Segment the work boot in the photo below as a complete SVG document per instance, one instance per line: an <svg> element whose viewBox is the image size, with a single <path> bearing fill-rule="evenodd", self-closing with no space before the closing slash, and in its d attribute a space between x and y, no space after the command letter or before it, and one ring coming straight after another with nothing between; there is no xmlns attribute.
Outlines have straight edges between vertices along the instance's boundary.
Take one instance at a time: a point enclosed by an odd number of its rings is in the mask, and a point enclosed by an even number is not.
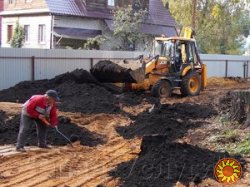
<svg viewBox="0 0 250 187"><path fill-rule="evenodd" d="M26 150L22 147L18 148L16 148L16 151L19 152L26 152Z"/></svg>

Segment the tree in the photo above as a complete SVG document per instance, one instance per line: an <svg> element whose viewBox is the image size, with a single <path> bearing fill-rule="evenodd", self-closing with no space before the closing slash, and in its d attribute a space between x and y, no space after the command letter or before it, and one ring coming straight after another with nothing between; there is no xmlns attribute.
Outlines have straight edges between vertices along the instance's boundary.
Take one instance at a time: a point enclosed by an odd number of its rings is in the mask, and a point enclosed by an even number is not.
<svg viewBox="0 0 250 187"><path fill-rule="evenodd" d="M94 50L98 50L100 49L100 45L106 40L105 36L100 35L96 36L97 37L87 39L87 40L84 44L84 49L91 50L96 49Z"/></svg>
<svg viewBox="0 0 250 187"><path fill-rule="evenodd" d="M13 39L12 37L11 43L11 47L16 48L21 48L23 44L24 36L24 28L19 25L19 22L17 22L16 25L14 32Z"/></svg>
<svg viewBox="0 0 250 187"><path fill-rule="evenodd" d="M140 31L141 25L146 17L147 11L142 9L136 10L133 9L132 6L129 6L125 8L119 8L114 11L113 25L114 29L114 33L113 35L121 41L121 46L119 46L119 49L124 50L131 50L131 45L134 46L136 42L142 40L142 39L147 36Z"/></svg>
<svg viewBox="0 0 250 187"><path fill-rule="evenodd" d="M201 52L206 53L236 54L240 54L244 42L243 38L248 34L250 22L249 15L249 11L246 7L250 0L201 0L197 1L196 22L196 38ZM169 3L170 12L176 20L180 27L183 26L190 26L192 22L192 0L163 0L164 3Z"/></svg>

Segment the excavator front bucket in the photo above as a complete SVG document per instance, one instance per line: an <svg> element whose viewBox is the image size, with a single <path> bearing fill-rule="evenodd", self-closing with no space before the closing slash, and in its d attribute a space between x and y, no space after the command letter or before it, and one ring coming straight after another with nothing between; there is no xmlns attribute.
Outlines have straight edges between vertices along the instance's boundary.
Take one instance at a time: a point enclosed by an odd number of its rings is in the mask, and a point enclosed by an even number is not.
<svg viewBox="0 0 250 187"><path fill-rule="evenodd" d="M145 67L137 60L132 60L116 61L118 62L107 60L101 60L95 65L90 69L91 73L97 80L101 82L112 83L138 83L142 82L145 78Z"/></svg>

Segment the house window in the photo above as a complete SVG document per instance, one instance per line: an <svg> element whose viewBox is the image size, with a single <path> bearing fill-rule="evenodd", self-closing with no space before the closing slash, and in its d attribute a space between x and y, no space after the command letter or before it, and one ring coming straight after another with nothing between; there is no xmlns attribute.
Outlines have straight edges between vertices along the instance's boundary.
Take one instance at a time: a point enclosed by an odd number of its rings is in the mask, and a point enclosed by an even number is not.
<svg viewBox="0 0 250 187"><path fill-rule="evenodd" d="M10 5L11 4L15 3L15 0L10 0L8 1Z"/></svg>
<svg viewBox="0 0 250 187"><path fill-rule="evenodd" d="M28 42L30 39L30 26L28 25L24 25L24 30L25 42Z"/></svg>
<svg viewBox="0 0 250 187"><path fill-rule="evenodd" d="M108 0L108 6L115 6L115 0Z"/></svg>
<svg viewBox="0 0 250 187"><path fill-rule="evenodd" d="M13 25L8 25L7 28L7 42L10 42L13 36Z"/></svg>
<svg viewBox="0 0 250 187"><path fill-rule="evenodd" d="M38 28L38 42L41 43L45 43L45 36L46 28L44 24L40 24Z"/></svg>

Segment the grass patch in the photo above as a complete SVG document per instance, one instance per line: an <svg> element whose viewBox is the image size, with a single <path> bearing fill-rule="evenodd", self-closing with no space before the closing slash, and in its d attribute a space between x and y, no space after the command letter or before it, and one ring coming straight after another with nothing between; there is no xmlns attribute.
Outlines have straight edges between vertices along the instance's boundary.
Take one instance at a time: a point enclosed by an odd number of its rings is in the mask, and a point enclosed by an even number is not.
<svg viewBox="0 0 250 187"><path fill-rule="evenodd" d="M239 137L238 131L234 129L230 129L226 131L225 131L223 136L227 139L229 140L236 139Z"/></svg>
<svg viewBox="0 0 250 187"><path fill-rule="evenodd" d="M245 154L250 154L250 136L248 139L238 144L235 150L236 153Z"/></svg>

